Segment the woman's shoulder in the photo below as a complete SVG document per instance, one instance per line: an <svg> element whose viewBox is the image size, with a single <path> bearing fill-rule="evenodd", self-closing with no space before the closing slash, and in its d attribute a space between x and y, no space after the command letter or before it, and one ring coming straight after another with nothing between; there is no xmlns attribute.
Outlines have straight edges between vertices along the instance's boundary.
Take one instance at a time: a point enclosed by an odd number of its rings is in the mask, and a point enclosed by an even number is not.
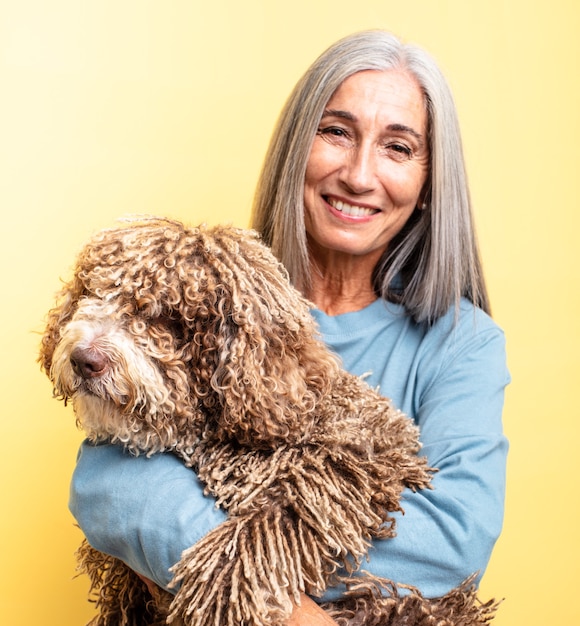
<svg viewBox="0 0 580 626"><path fill-rule="evenodd" d="M450 307L445 315L440 318L430 327L429 332L436 336L440 336L450 341L455 342L461 339L467 340L471 340L488 335L499 335L503 336L504 332L493 318L466 298L462 298L457 306L454 305Z"/></svg>
<svg viewBox="0 0 580 626"><path fill-rule="evenodd" d="M462 299L458 307L451 307L448 312L429 328L423 339L423 345L439 362L440 368L455 367L460 367L468 361L479 361L480 367L493 368L499 371L504 369L506 358L506 345L504 331L491 316L466 299Z"/></svg>

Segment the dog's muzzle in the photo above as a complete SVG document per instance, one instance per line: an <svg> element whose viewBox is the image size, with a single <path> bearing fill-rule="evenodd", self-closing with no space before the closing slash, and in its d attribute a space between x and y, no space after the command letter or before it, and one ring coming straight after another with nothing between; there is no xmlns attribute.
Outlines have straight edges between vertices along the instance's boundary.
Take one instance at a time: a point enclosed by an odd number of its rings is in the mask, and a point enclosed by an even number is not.
<svg viewBox="0 0 580 626"><path fill-rule="evenodd" d="M86 380L96 378L101 376L109 369L109 359L101 353L93 349L81 348L75 348L70 356L70 364L75 374Z"/></svg>

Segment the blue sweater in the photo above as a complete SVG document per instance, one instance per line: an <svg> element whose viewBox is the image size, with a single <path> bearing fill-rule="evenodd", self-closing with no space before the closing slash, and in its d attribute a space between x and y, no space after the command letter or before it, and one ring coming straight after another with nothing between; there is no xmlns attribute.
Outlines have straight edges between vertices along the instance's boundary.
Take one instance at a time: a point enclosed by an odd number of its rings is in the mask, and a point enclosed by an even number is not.
<svg viewBox="0 0 580 626"><path fill-rule="evenodd" d="M503 521L507 442L502 432L501 417L505 385L509 382L503 333L489 317L464 300L456 324L454 309L430 328L412 322L401 307L378 300L363 310L332 317L314 309L313 313L326 343L341 356L346 370L362 376L416 421L421 430L422 452L439 471L433 479L433 490L404 493L403 506L405 513L397 516L397 536L393 539L375 541L365 568L374 574L419 587L429 597L442 595L475 571L484 572ZM134 457L111 445L93 446L83 442L71 485L70 508L93 547L122 559L135 570L166 588L170 580L169 567L178 561L182 552L225 519L224 512L215 508L213 500L203 496L203 488L196 475L171 454ZM325 598L337 597L341 590L329 590Z"/></svg>

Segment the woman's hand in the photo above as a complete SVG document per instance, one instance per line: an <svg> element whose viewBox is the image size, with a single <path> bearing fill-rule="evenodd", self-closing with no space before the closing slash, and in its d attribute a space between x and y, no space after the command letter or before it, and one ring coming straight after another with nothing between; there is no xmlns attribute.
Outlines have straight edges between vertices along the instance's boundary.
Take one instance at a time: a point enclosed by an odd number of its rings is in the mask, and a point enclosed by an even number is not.
<svg viewBox="0 0 580 626"><path fill-rule="evenodd" d="M294 610L286 626L336 626L336 622L327 615L317 604L304 594L301 594L301 601L300 606L294 604ZM141 575L137 574L146 585L153 598L158 598L161 590L153 581Z"/></svg>
<svg viewBox="0 0 580 626"><path fill-rule="evenodd" d="M301 594L301 601L300 606L295 605L293 612L286 626L336 626L336 622L312 600L304 594Z"/></svg>

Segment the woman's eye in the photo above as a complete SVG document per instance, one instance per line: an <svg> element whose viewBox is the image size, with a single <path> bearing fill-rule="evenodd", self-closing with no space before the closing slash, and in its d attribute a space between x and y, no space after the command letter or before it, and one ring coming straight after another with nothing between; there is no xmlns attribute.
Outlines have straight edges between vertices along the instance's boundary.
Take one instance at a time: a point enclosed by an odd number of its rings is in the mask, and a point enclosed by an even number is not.
<svg viewBox="0 0 580 626"><path fill-rule="evenodd" d="M338 127L330 126L332 127L324 127L318 129L318 134L325 136L340 137L346 137L347 133L345 129Z"/></svg>
<svg viewBox="0 0 580 626"><path fill-rule="evenodd" d="M405 157L408 158L412 156L412 150L407 146L403 144L399 143L391 143L386 146L388 151L394 153L401 158Z"/></svg>

